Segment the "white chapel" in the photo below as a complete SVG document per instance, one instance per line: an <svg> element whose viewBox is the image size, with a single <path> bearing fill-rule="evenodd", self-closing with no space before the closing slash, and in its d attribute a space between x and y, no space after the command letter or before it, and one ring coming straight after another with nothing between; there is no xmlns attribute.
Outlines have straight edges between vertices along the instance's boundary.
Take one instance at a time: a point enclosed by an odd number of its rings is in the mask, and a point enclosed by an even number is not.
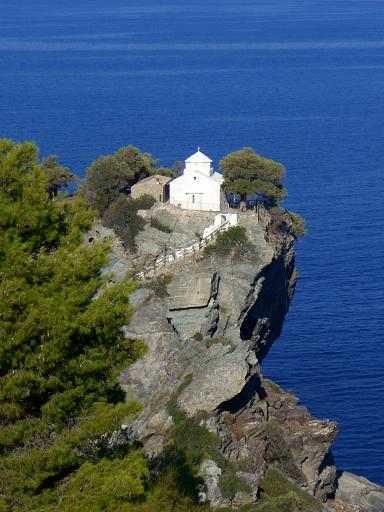
<svg viewBox="0 0 384 512"><path fill-rule="evenodd" d="M185 167L182 175L169 183L169 197L170 203L180 208L190 210L221 211L221 196L222 198L221 186L224 180L222 175L214 171L212 164L212 160L202 152L199 147L198 151L188 158L185 162Z"/></svg>

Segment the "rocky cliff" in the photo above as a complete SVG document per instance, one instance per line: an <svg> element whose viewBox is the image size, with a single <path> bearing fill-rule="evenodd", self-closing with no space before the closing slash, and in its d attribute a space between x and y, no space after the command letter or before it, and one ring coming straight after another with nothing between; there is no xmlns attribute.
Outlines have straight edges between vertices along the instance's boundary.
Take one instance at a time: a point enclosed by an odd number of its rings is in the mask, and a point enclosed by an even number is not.
<svg viewBox="0 0 384 512"><path fill-rule="evenodd" d="M165 207L157 207L145 215L154 215L171 233L152 228L149 223L138 239L138 252L134 257L127 255L117 243L111 267L117 280L127 273L152 269L131 298L136 311L126 331L126 336L144 340L148 348L146 356L121 375L121 383L128 397L138 399L143 405L143 412L129 430L129 435L139 441L151 456L159 455L168 442L174 419L170 410L170 403L217 438L221 455L229 463L238 482L244 483L230 493L223 491L221 481L224 470L219 461L207 456L201 467L201 475L205 483L201 491L201 501L208 500L213 507L230 506L236 507L257 501L266 472L276 468L296 486L336 510L354 510L363 512L384 510L383 501L379 490L370 488L372 505L360 498L365 493L360 489L353 500L339 485L338 500L333 500L337 488L338 476L330 450L337 431L334 422L315 420L296 398L262 376L262 362L274 340L278 337L295 288L296 280L294 245L295 239L289 221L281 215L245 213L240 215L239 223L246 231L250 244L246 251L233 250L227 254L199 253L168 267L156 269L153 262L164 251L181 247L193 238L198 239L204 228L214 219L210 213L182 212Z"/></svg>

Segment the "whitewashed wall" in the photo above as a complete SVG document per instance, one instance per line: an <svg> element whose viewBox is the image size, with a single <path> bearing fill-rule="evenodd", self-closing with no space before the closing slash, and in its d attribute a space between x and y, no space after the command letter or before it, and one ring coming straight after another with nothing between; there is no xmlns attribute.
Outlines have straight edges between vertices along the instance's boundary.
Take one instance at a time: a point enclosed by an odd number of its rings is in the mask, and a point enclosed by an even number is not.
<svg viewBox="0 0 384 512"><path fill-rule="evenodd" d="M210 177L197 173L189 172L170 182L170 203L183 209L190 210L220 211L221 207L221 184L223 180L222 176L216 172Z"/></svg>

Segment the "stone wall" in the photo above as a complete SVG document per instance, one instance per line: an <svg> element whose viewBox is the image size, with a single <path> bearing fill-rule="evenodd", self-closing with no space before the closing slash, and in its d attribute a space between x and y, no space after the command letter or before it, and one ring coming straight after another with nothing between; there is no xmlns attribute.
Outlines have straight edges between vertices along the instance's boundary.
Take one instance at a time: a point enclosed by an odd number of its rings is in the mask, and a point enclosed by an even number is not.
<svg viewBox="0 0 384 512"><path fill-rule="evenodd" d="M131 197L135 199L139 198L143 195L149 195L153 197L156 201L160 202L164 202L168 200L169 194L169 187L168 183L171 179L163 176L151 176L138 182L132 186L131 191Z"/></svg>

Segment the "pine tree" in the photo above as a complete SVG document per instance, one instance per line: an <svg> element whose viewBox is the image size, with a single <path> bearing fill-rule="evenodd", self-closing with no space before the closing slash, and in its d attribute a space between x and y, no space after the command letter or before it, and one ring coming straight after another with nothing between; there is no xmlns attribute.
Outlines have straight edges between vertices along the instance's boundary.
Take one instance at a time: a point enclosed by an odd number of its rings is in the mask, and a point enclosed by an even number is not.
<svg viewBox="0 0 384 512"><path fill-rule="evenodd" d="M122 327L128 323L132 314L129 297L136 285L129 281L107 287L107 277L102 272L108 260L109 246L101 243L87 243L85 235L93 220L93 213L80 197L53 201L49 192L49 177L39 161L36 147L31 143L16 144L8 140L0 140L0 512L180 512L205 511L208 507L197 504L196 490L187 483L195 480L196 467L189 468L183 453L181 467L174 459L161 465L161 470L153 473L142 449L125 445L114 446L109 441L122 424L133 420L140 411L140 405L134 402L125 403L125 396L117 383L120 372L144 353L144 344L124 338Z"/></svg>
<svg viewBox="0 0 384 512"><path fill-rule="evenodd" d="M0 423L0 510L41 510L43 502L55 502L61 491L61 482L66 476L66 484L75 488L87 469L91 468L96 478L102 479L107 467L115 468L118 476L125 467L125 495L135 496L141 493L147 469L140 454L130 454L128 459L104 460L103 450L86 448L101 436L119 427L125 417L130 417L139 411L137 404L124 404L122 392L117 384L118 372L142 354L143 346L125 338L121 327L128 323L132 312L128 297L135 287L130 281L108 288L101 272L107 261L109 247L104 244L85 244L84 233L91 223L93 215L80 198L51 202L48 179L38 160L37 148L31 143L16 144L4 139L0 143ZM103 485L112 490L113 484L107 480Z"/></svg>
<svg viewBox="0 0 384 512"><path fill-rule="evenodd" d="M275 205L285 197L286 192L282 185L281 181L284 173L284 167L279 163L256 154L252 148L243 148L243 149L230 153L221 160L220 165L222 171L225 179L223 186L224 190L229 193L238 193L244 201L247 194L256 194L273 205Z"/></svg>

